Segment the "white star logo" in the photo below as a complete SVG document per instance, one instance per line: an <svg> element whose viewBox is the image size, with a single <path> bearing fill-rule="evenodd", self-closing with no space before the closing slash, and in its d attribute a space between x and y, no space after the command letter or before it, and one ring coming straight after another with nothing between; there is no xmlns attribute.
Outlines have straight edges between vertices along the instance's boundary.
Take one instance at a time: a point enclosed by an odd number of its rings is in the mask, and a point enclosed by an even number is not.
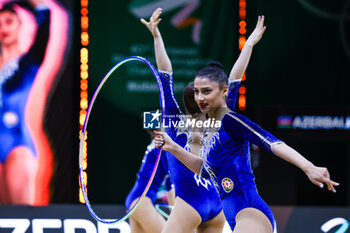
<svg viewBox="0 0 350 233"><path fill-rule="evenodd" d="M151 114L153 117L151 121L152 123L156 118L157 120L160 115L161 117L161 112L160 114L158 109L156 112Z"/></svg>

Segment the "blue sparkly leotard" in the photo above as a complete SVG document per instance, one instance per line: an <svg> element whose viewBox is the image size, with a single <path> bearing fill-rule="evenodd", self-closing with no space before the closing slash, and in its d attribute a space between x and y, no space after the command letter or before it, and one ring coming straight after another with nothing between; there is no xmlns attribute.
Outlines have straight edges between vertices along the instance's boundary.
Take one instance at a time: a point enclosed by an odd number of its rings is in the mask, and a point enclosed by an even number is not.
<svg viewBox="0 0 350 233"><path fill-rule="evenodd" d="M222 209L221 201L213 185L210 180L199 176L191 171L186 167L174 156L170 153L166 151L170 175L175 187L175 195L182 199L196 210L202 218L202 222L208 221L216 216ZM162 85L165 98L165 116L172 116L172 121L180 120L183 115L174 96L172 81L172 74L160 71L160 76L162 81ZM190 148L189 144L193 141L193 135L191 130L184 130L180 131L174 127L168 130L169 135L173 138L173 140L190 152ZM230 83L230 90L227 99L231 108L234 109L240 80L236 80L238 81Z"/></svg>
<svg viewBox="0 0 350 233"><path fill-rule="evenodd" d="M142 163L140 170L137 174L137 178L135 183L132 189L129 193L125 201L125 205L127 210L129 210L131 206L130 206L133 201L137 198L141 196L147 185L149 179L152 173L152 170L156 161L158 150L152 142L147 148ZM169 178L168 169L165 152L163 151L161 156L157 170L151 185L146 195L146 196L150 198L153 204L154 204L157 198L157 192L164 181L168 192L172 187L171 186L172 183Z"/></svg>
<svg viewBox="0 0 350 233"><path fill-rule="evenodd" d="M247 118L235 112L228 112L223 118L221 128L217 131L213 133L211 138L205 144L201 151L201 155L204 160L202 170L204 177L209 175L218 191L222 200L224 213L228 222L233 230L236 224L235 219L237 213L244 208L255 208L263 212L268 217L274 229L274 219L271 210L258 194L254 180L254 176L251 168L249 146L250 142L262 147L272 153L272 145L282 142L256 124L251 121Z"/></svg>
<svg viewBox="0 0 350 233"><path fill-rule="evenodd" d="M25 110L27 106L27 100L37 73L44 58L49 37L50 11L46 6L40 9L36 9L35 17L38 24L38 28L35 41L28 53L21 57L8 62L0 72L0 163L4 163L11 151L17 146L24 145L32 150L33 154L37 155L31 134L25 121Z"/></svg>

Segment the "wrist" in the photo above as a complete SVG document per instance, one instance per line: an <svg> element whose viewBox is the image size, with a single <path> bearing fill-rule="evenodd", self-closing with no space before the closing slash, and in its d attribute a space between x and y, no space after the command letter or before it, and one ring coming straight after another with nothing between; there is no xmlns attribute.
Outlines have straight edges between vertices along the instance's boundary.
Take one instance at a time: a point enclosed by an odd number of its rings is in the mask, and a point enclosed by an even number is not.
<svg viewBox="0 0 350 233"><path fill-rule="evenodd" d="M177 144L173 142L169 144L168 147L168 151L173 154L175 154L177 149L176 146Z"/></svg>
<svg viewBox="0 0 350 233"><path fill-rule="evenodd" d="M253 48L255 44L251 41L248 39L244 45L244 47L249 48Z"/></svg>
<svg viewBox="0 0 350 233"><path fill-rule="evenodd" d="M304 164L301 166L301 170L306 173L307 173L314 167L314 163L313 165L312 163L308 161L308 162Z"/></svg>
<svg viewBox="0 0 350 233"><path fill-rule="evenodd" d="M154 38L160 38L161 35L159 29L157 28L152 34Z"/></svg>

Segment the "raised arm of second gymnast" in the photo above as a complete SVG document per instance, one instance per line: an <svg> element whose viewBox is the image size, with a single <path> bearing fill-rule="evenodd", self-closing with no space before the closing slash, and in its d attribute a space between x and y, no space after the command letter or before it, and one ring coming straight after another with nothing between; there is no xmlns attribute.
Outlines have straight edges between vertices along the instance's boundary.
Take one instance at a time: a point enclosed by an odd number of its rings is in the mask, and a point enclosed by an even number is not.
<svg viewBox="0 0 350 233"><path fill-rule="evenodd" d="M266 29L266 26L264 26L264 16L259 16L257 22L256 27L249 37L248 38L244 45L239 57L232 68L229 77L229 81L238 80L236 79L241 79L246 70L247 67L252 53L253 47L259 42L263 35Z"/></svg>

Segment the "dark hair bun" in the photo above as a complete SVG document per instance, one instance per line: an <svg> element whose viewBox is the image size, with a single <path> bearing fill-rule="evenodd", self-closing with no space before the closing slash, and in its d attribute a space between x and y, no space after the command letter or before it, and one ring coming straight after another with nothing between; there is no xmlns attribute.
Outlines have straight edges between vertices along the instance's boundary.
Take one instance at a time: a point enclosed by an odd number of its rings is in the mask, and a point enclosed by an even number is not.
<svg viewBox="0 0 350 233"><path fill-rule="evenodd" d="M220 62L216 61L211 61L208 65L208 66L213 67L217 67L221 69L223 69L223 66Z"/></svg>

